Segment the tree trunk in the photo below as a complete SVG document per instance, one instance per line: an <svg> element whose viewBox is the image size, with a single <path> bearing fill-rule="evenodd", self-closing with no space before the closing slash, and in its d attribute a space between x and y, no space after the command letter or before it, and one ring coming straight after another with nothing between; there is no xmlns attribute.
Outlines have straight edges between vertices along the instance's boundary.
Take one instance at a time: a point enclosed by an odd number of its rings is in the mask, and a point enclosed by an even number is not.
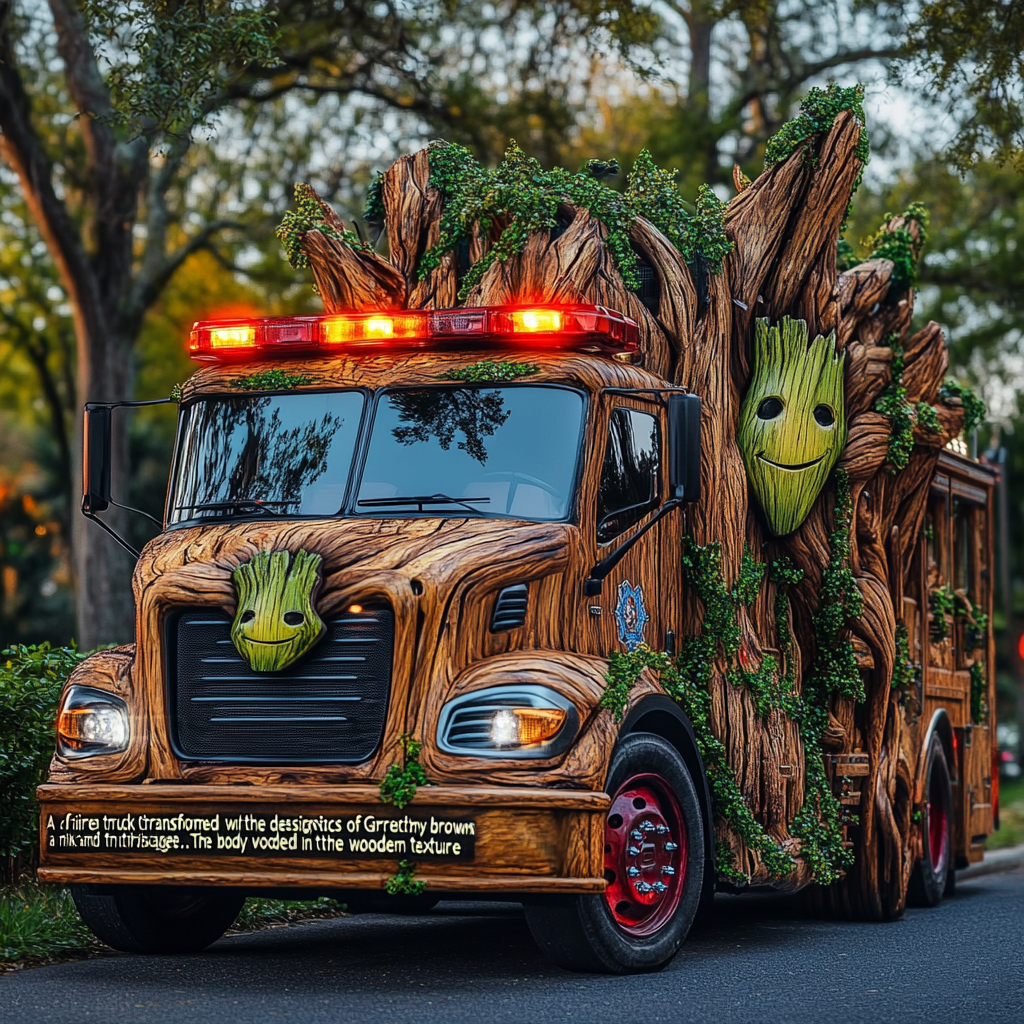
<svg viewBox="0 0 1024 1024"><path fill-rule="evenodd" d="M128 553L99 527L78 513L72 519L72 542L76 583L77 643L83 651L106 645L128 643L134 639L134 607L132 584L134 561ZM77 388L80 406L90 401L127 401L133 395L133 339L112 333L105 336L79 336ZM112 418L111 495L123 504L128 504L129 481L128 413L115 411ZM73 502L78 506L82 490L82 444L83 416L76 419L74 459ZM129 514L113 505L103 515L104 521L124 537Z"/></svg>

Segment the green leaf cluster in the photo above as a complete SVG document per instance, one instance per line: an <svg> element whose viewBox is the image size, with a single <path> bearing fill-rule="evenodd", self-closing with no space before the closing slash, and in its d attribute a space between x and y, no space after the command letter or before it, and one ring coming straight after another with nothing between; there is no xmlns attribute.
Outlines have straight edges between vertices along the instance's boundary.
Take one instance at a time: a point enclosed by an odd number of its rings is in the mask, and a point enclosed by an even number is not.
<svg viewBox="0 0 1024 1024"><path fill-rule="evenodd" d="M933 434L942 434L942 425L938 418L936 409L928 403L920 400L916 405L915 409L917 420L923 428Z"/></svg>
<svg viewBox="0 0 1024 1024"><path fill-rule="evenodd" d="M389 895L407 895L416 896L422 894L426 888L426 884L423 880L415 880L416 864L408 860L402 860L398 863L399 871L393 876L386 880L384 888Z"/></svg>
<svg viewBox="0 0 1024 1024"><path fill-rule="evenodd" d="M986 416L986 408L984 403L974 392L971 388L947 377L940 389L940 398L945 401L951 399L958 399L964 410L965 414L963 431L967 436L980 426Z"/></svg>
<svg viewBox="0 0 1024 1024"><path fill-rule="evenodd" d="M265 391L288 390L313 383L312 378L299 374L290 374L279 369L262 371L232 380L230 386L237 389L247 391Z"/></svg>
<svg viewBox="0 0 1024 1024"><path fill-rule="evenodd" d="M975 651L984 648L988 634L989 617L982 607L973 603L969 596L954 592L955 596L956 612L966 620L964 635L965 652L969 655Z"/></svg>
<svg viewBox="0 0 1024 1024"><path fill-rule="evenodd" d="M800 104L800 115L788 122L766 142L764 167L768 169L785 160L795 152L829 131L839 114L847 110L852 111L861 130L857 148L855 154L863 165L867 163L870 153L870 144L863 105L864 89L860 84L846 89L831 82L825 89L811 88Z"/></svg>
<svg viewBox="0 0 1024 1024"><path fill-rule="evenodd" d="M83 658L74 647L52 648L47 642L40 645L15 645L0 652L0 856L12 856L34 850L38 841L38 806L35 794L36 787L43 782L55 747L55 721L60 695L66 678Z"/></svg>
<svg viewBox="0 0 1024 1024"><path fill-rule="evenodd" d="M913 288L917 283L920 254L927 239L929 215L923 204L914 201L901 216L905 222L916 222L918 229L917 240L906 225L891 231L885 226L896 216L889 212L885 212L882 224L871 238L864 240L872 259L888 259L894 264L890 289L900 292Z"/></svg>
<svg viewBox="0 0 1024 1024"><path fill-rule="evenodd" d="M971 719L974 724L984 724L988 717L988 707L986 699L987 687L987 682L985 677L984 664L981 660L975 660L970 667L970 707Z"/></svg>
<svg viewBox="0 0 1024 1024"><path fill-rule="evenodd" d="M500 362L483 360L466 367L450 369L439 375L439 379L474 383L481 382L503 382L512 381L524 376L534 375L540 371L540 367L534 364L505 361Z"/></svg>
<svg viewBox="0 0 1024 1024"><path fill-rule="evenodd" d="M932 639L940 642L950 635L948 617L953 617L956 613L957 598L952 588L947 585L934 588L929 595L929 604L932 614L930 632Z"/></svg>
<svg viewBox="0 0 1024 1024"><path fill-rule="evenodd" d="M702 256L712 272L720 271L722 258L732 249L722 226L723 207L709 187L702 188L693 209L680 196L674 173L658 168L646 150L640 153L628 177L625 193L603 185L593 171L597 165L593 160L575 174L558 167L547 171L512 141L495 170L484 168L463 146L436 142L429 147L430 184L442 193L444 204L438 240L421 258L417 272L422 280L440 265L443 256L471 238L475 226L482 235L498 233L487 252L468 269L460 284L459 298L463 300L493 264L523 252L531 233L557 229L560 206L568 204L587 210L607 227L605 242L627 288L639 289L638 259L629 241L629 230L638 216L646 217L661 230L689 263ZM611 170L610 162L601 166L604 173Z"/></svg>
<svg viewBox="0 0 1024 1024"><path fill-rule="evenodd" d="M379 786L381 802L393 804L396 808L401 809L408 805L414 799L418 786L431 784L418 760L422 749L422 743L415 741L410 734L402 733L399 738L399 743L402 750L402 765L391 764Z"/></svg>
<svg viewBox="0 0 1024 1024"><path fill-rule="evenodd" d="M307 269L310 261L301 246L306 232L315 230L355 250L372 251L372 246L362 240L354 233L345 229L340 230L329 222L322 206L311 186L298 181L294 186L295 211L286 211L276 232L289 263L296 269Z"/></svg>

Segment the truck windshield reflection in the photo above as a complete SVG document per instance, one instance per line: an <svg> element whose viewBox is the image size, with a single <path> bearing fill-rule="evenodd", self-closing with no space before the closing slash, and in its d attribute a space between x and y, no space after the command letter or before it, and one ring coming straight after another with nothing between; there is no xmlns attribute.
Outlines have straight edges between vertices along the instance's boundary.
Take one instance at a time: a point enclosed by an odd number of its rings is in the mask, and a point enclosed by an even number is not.
<svg viewBox="0 0 1024 1024"><path fill-rule="evenodd" d="M169 504L168 523L223 516L274 515L330 516L340 513L357 440L364 396L360 391L256 396L210 396L183 408L179 429L177 471Z"/></svg>
<svg viewBox="0 0 1024 1024"><path fill-rule="evenodd" d="M438 388L385 393L379 400L354 509L356 513L377 515L440 514L480 515L547 521L567 518L570 506L582 425L583 399L578 393L564 388L519 386L502 388Z"/></svg>
<svg viewBox="0 0 1024 1024"><path fill-rule="evenodd" d="M356 514L381 516L464 515L551 521L569 516L583 421L583 396L567 388L536 386L454 388L449 386L383 393L378 403L364 461L355 459L365 395L361 391L245 396L209 396L184 407L180 418L177 460L168 513L169 524L228 517L335 516L345 514L346 491L353 463L364 462L352 509Z"/></svg>

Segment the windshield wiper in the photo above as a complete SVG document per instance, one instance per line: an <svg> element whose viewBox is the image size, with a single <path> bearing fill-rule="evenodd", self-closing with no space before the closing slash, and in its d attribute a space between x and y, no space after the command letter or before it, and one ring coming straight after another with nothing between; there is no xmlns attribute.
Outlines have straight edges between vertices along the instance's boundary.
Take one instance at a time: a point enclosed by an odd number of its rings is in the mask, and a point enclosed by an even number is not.
<svg viewBox="0 0 1024 1024"><path fill-rule="evenodd" d="M418 505L418 511L422 512L425 505L455 504L474 512L481 512L468 503L489 503L491 499L487 497L457 499L441 493L437 493L429 496L399 496L387 498L357 500L357 506L364 507L384 507L398 505Z"/></svg>
<svg viewBox="0 0 1024 1024"><path fill-rule="evenodd" d="M176 506L176 510L190 510L194 512L211 510L216 511L222 510L235 512L242 511L258 511L277 516L282 514L270 506L284 506L301 503L297 500L291 501L268 501L240 499L233 501L197 503Z"/></svg>

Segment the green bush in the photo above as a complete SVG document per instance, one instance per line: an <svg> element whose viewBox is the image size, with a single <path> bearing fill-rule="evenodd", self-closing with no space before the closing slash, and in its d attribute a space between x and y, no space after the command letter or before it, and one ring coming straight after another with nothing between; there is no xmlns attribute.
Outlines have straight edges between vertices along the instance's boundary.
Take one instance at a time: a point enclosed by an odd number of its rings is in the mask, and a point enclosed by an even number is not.
<svg viewBox="0 0 1024 1024"><path fill-rule="evenodd" d="M73 648L52 648L45 642L41 645L15 645L0 652L0 857L14 857L32 853L36 847L38 831L38 807L35 796L36 787L43 781L54 749L55 720L59 698L65 679L84 656Z"/></svg>

